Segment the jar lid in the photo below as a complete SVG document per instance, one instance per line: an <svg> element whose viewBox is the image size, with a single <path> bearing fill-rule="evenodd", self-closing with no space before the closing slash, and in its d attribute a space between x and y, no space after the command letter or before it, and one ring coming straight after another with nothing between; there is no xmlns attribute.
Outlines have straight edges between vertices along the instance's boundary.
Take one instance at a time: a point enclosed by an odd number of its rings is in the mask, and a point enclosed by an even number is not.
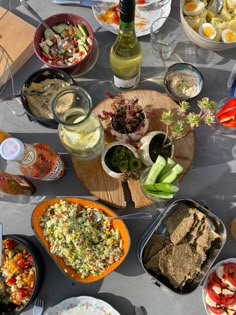
<svg viewBox="0 0 236 315"><path fill-rule="evenodd" d="M11 138L8 138L3 141L0 147L0 153L2 157L6 160L16 160L20 159L24 152L24 143L20 140L16 138Z"/></svg>

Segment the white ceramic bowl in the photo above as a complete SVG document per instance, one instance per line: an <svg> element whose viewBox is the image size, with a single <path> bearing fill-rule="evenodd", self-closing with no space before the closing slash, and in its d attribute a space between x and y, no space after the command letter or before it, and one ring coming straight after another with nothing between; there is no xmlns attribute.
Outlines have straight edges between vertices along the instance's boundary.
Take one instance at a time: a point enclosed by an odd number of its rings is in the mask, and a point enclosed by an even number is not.
<svg viewBox="0 0 236 315"><path fill-rule="evenodd" d="M127 134L122 133L118 132L114 129L111 127L110 131L111 133L117 140L122 141L131 141L136 142L140 140L147 132L149 127L149 119L144 110L144 115L145 117L143 126L137 131L133 133Z"/></svg>
<svg viewBox="0 0 236 315"><path fill-rule="evenodd" d="M112 147L117 146L124 146L131 150L136 158L139 158L139 156L135 148L131 145L124 142L118 141L116 141L112 143L107 145L103 151L101 157L101 162L103 170L110 176L114 178L118 179L122 177L123 173L118 173L113 171L109 168L105 162L105 157L107 153Z"/></svg>
<svg viewBox="0 0 236 315"><path fill-rule="evenodd" d="M150 156L149 151L149 146L151 141L156 135L161 134L165 136L165 133L161 131L154 131L147 133L140 141L141 145L138 151L139 156L145 166L150 166L154 163ZM174 153L174 146L172 143L172 152L170 157L172 158Z"/></svg>
<svg viewBox="0 0 236 315"><path fill-rule="evenodd" d="M209 276L213 274L218 268L219 267L226 263L234 263L236 266L236 258L228 258L230 259L226 259L219 262L212 268L211 268L206 277L203 283L202 296L202 300L207 314L210 315L214 315L214 314L208 307L206 301L207 287L209 280ZM229 314L225 312L225 314L223 311L222 315L227 314ZM236 307L236 303L235 302L234 307Z"/></svg>
<svg viewBox="0 0 236 315"><path fill-rule="evenodd" d="M193 29L190 26L187 22L184 17L183 11L183 7L185 3L185 0L181 0L180 5L180 17L183 28L186 34L189 38L192 41L197 45L203 48L215 51L221 51L231 49L236 47L236 42L230 43L218 42L211 40L209 40L205 39L201 36Z"/></svg>

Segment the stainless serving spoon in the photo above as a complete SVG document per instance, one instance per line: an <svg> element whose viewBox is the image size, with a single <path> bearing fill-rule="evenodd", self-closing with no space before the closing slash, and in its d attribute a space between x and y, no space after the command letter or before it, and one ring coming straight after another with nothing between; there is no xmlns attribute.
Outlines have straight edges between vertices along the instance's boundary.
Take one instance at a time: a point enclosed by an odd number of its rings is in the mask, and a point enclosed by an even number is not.
<svg viewBox="0 0 236 315"><path fill-rule="evenodd" d="M41 95L45 93L53 84L54 83L50 84L49 84L39 91L29 91L31 92L24 91L18 94L16 94L9 96L4 97L0 97L0 102L8 101L21 96L28 96Z"/></svg>
<svg viewBox="0 0 236 315"><path fill-rule="evenodd" d="M224 2L224 0L210 0L207 6L207 9L211 11L213 14L217 15L221 12Z"/></svg>
<svg viewBox="0 0 236 315"><path fill-rule="evenodd" d="M148 213L134 213L130 214L118 216L114 216L112 217L106 216L107 221L108 220L127 219L152 219L152 215ZM104 217L103 215L99 216L95 214L94 217L97 222L101 221Z"/></svg>
<svg viewBox="0 0 236 315"><path fill-rule="evenodd" d="M25 1L27 0L20 0L20 2L35 18L47 29L48 29L57 40L57 43L58 47L62 47L65 42L60 36L56 34L50 26L43 20L41 16L39 16L37 12Z"/></svg>

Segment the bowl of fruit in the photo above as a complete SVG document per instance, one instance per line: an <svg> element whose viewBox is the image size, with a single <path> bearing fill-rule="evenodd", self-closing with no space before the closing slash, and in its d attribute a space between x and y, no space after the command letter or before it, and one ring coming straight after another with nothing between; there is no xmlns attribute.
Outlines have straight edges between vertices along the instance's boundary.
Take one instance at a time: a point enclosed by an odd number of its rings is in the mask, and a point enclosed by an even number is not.
<svg viewBox="0 0 236 315"><path fill-rule="evenodd" d="M31 305L37 294L42 280L42 268L41 257L37 249L27 237L20 235L4 235L2 242L2 262L0 268L0 315L14 315L19 314L24 310L26 310Z"/></svg>
<svg viewBox="0 0 236 315"><path fill-rule="evenodd" d="M219 262L211 269L204 281L203 286L202 297L206 312L210 315L219 314L236 314L236 258L230 258Z"/></svg>
<svg viewBox="0 0 236 315"><path fill-rule="evenodd" d="M69 13L61 13L50 16L44 20L50 28L46 28L41 24L36 28L33 44L35 53L42 62L48 66L60 69L72 74L76 74L82 71L90 64L94 45L94 36L93 31L89 23L81 17L77 15Z"/></svg>

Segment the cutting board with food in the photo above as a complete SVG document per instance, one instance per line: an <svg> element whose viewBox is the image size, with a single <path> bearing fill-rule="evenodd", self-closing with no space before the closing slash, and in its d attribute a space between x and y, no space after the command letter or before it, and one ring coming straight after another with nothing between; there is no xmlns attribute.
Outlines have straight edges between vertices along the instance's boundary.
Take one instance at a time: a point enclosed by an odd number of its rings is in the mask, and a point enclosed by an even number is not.
<svg viewBox="0 0 236 315"><path fill-rule="evenodd" d="M127 204L121 180L115 179L106 174L102 168L101 163L101 156L96 159L87 161L79 160L72 158L72 162L76 173L79 179L90 192L92 194L102 201L118 208L125 208ZM170 97L166 95L153 90L131 90L133 91L124 92L125 97L130 98L138 97L139 104L149 111L153 111L153 118L150 119L149 131L159 130L164 131L166 130L160 121L161 114L163 110L173 109L178 107L178 104L173 101ZM194 136L191 131L187 136L175 142L174 158L176 162L183 166L184 170L184 175L189 170L194 156ZM139 180L128 180L128 185L131 197L134 204L135 208L141 208L153 204L153 202L144 196L139 185ZM100 114L103 110L110 111L112 100L108 98L98 104L94 109L95 114ZM116 140L111 136L107 136L106 141L108 143ZM103 122L105 129L107 124Z"/></svg>
<svg viewBox="0 0 236 315"><path fill-rule="evenodd" d="M7 69L8 64L12 65L11 66L11 71L13 75L18 71L33 54L33 45L32 45L35 29L35 27L31 25L19 17L4 8L0 7L0 55L1 59L0 68L0 86L5 83L5 78L9 79Z"/></svg>

